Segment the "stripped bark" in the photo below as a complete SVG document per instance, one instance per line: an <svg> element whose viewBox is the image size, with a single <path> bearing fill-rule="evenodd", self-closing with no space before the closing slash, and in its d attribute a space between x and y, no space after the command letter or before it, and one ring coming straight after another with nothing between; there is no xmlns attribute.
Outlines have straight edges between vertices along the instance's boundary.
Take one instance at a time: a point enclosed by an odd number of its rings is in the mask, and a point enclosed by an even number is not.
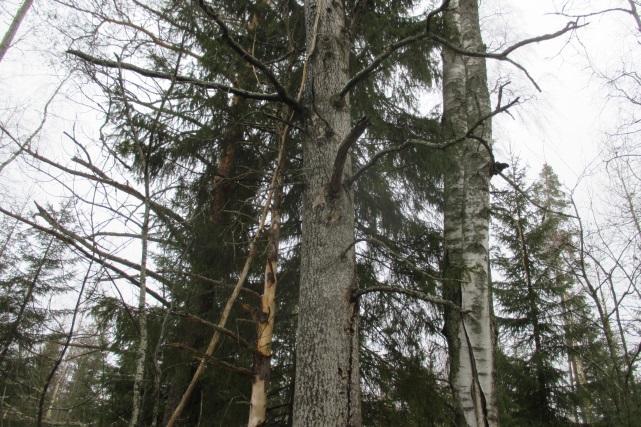
<svg viewBox="0 0 641 427"><path fill-rule="evenodd" d="M231 311L244 285L249 274L249 271L257 254L257 243L263 232L268 212L269 212L276 184L279 180L282 173L285 158L284 153L284 144L286 140L279 147L277 164L271 179L268 193L258 221L256 232L249 244L248 251L248 255L231 294L226 302L217 324L217 327L210 339L204 354L201 358L188 386L177 405L171 414L167 423L167 427L174 427L179 420L197 385L205 370L207 362L216 351L222 335L221 329L224 329L231 313Z"/></svg>
<svg viewBox="0 0 641 427"><path fill-rule="evenodd" d="M350 112L348 95L342 98L338 95L348 80L349 50L344 1L310 0L305 2L307 54L309 63L304 102L307 114L305 118L306 135L303 145L305 191L303 197L303 214L299 305L296 341L296 373L293 414L293 426L356 426L361 425L358 350L358 306L351 298L355 276L353 191L344 185L330 189L330 178L338 173L342 181L351 174L351 158L347 155L344 163L336 161L339 149L350 133ZM342 170L333 170L336 162Z"/></svg>
<svg viewBox="0 0 641 427"><path fill-rule="evenodd" d="M491 157L486 147L491 143L491 124L488 120L475 129L472 137L447 149L453 160L451 170L445 175L444 232L445 253L443 269L444 283L444 296L459 306L459 310L446 309L445 329L450 355L450 379L457 402L456 425L493 426L498 425L495 383L494 340L492 328L488 262L489 232L489 188ZM446 138L461 138L482 117L488 117L491 111L487 86L485 59L481 56L465 56L446 47L443 51L443 70L444 134ZM467 51L484 52L485 48L481 39L477 0L453 0L445 16L447 28L453 43Z"/></svg>
<svg viewBox="0 0 641 427"><path fill-rule="evenodd" d="M258 319L256 351L254 355L253 377L248 427L257 427L265 424L267 417L267 391L271 370L272 340L276 311L276 295L280 229L280 206L282 187L282 174L276 182L272 203L270 228L268 234L268 244L263 293L261 297L261 306Z"/></svg>

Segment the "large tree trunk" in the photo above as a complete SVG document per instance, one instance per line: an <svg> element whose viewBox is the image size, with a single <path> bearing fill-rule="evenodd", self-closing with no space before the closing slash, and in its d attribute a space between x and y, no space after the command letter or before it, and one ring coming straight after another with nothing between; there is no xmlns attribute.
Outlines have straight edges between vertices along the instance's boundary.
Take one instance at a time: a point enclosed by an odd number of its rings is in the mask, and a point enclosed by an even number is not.
<svg viewBox="0 0 641 427"><path fill-rule="evenodd" d="M461 311L447 309L445 330L450 352L450 378L458 404L457 425L482 426L498 425L495 384L494 344L492 330L488 262L490 157L485 147L476 139L469 138L449 150L453 167L445 177L444 232L445 257L444 262L444 295L461 307ZM443 60L444 133L449 137L465 136L469 128L490 111L485 62L483 58L464 57L444 48ZM453 41L469 51L484 51L478 20L478 6L476 0L453 0L446 15L448 29ZM491 143L491 125L489 121L475 130L475 136Z"/></svg>
<svg viewBox="0 0 641 427"><path fill-rule="evenodd" d="M306 86L305 105L307 109L304 160L305 191L303 199L303 213L299 310L296 340L296 374L293 415L293 426L360 426L360 400L358 358L358 308L351 298L355 277L353 192L342 185L332 186L330 182L339 148L350 132L350 115L348 99L339 99L335 96L348 80L349 45L345 24L344 2L331 0L307 0L305 4L309 66ZM348 155L342 171L343 177L351 173L351 162Z"/></svg>

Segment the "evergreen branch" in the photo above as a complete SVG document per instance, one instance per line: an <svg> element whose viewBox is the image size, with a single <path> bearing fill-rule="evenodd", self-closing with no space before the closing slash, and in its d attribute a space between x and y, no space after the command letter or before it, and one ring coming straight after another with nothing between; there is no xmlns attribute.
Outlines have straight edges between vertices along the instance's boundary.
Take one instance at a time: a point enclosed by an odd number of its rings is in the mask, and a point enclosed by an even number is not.
<svg viewBox="0 0 641 427"><path fill-rule="evenodd" d="M0 207L0 213L15 219L39 231L52 236L58 240L70 246L80 253L86 258L94 261L125 278L136 286L140 286L139 282L133 277L129 275L123 270L108 262L101 256L96 256L102 254L94 250L88 250L82 246L72 238L54 229L45 227L35 222ZM162 304L166 306L171 305L168 301L152 290L146 291L155 299ZM45 216L50 216L45 210Z"/></svg>
<svg viewBox="0 0 641 427"><path fill-rule="evenodd" d="M268 66L261 61L246 50L231 37L229 29L212 7L206 4L204 0L199 0L199 5L206 14L215 21L221 31L223 38L230 47L242 58L250 64L260 70L274 87L283 101L297 111L303 110L299 102L290 97L286 90Z"/></svg>
<svg viewBox="0 0 641 427"><path fill-rule="evenodd" d="M492 158L492 163L495 163L490 145L484 140L474 135L474 133L485 121L490 119L494 116L504 112L509 114L509 109L521 101L518 97L504 105L500 105L502 98L503 89L505 85L502 85L499 91L499 102L497 107L491 112L481 117L468 131L464 136L448 141L441 143L435 143L421 139L410 139L406 142L381 151L373 155L371 159L360 169L352 176L345 180L345 185L351 185L368 169L375 165L376 161L385 155L391 153L401 151L412 144L422 145L434 149L442 150L454 145L462 142L469 138L479 140L489 152Z"/></svg>
<svg viewBox="0 0 641 427"><path fill-rule="evenodd" d="M564 217L569 218L579 218L575 215L569 214L559 211L553 210L546 206L541 205L530 197L525 190L521 189L521 187L511 179L507 176L501 172L498 172L497 175L501 176L505 181L519 193L529 202L536 207L544 211Z"/></svg>
<svg viewBox="0 0 641 427"><path fill-rule="evenodd" d="M386 286L373 286L361 289L357 289L352 292L352 299L355 300L366 294L375 292L390 293L398 293L406 295L426 302L448 307L456 310L460 312L462 309L451 301L429 295L423 292L396 287Z"/></svg>
<svg viewBox="0 0 641 427"><path fill-rule="evenodd" d="M121 69L131 71L146 77L163 79L176 81L176 82L192 84L196 86L211 89L221 90L244 98L278 102L282 101L288 103L280 94L276 93L271 94L267 93L253 92L218 83L185 76L146 69L132 64L123 62L119 60L115 61L95 57L83 52L75 50L67 50L66 52L92 64L108 68Z"/></svg>
<svg viewBox="0 0 641 427"><path fill-rule="evenodd" d="M342 98L351 91L351 89L375 71L379 66L383 62L398 50L415 42L421 40L430 36L430 28L433 18L438 14L444 11L448 6L450 0L444 0L441 6L429 13L426 19L426 29L419 33L400 40L390 45L384 49L382 53L375 57L371 63L361 70L356 73L345 85L337 95Z"/></svg>
<svg viewBox="0 0 641 427"><path fill-rule="evenodd" d="M406 256L402 254L396 249L392 247L392 243L390 242L383 241L384 237L378 235L370 229L364 228L361 230L366 234L371 235L368 237L355 240L343 253L343 257L351 247L359 242L364 242L373 243L383 247L389 252L388 257L393 260L396 260L403 263L410 269L416 273L421 275L431 280L437 281L441 281L442 277L437 276L426 271L422 268L418 266ZM371 237L375 235L378 237Z"/></svg>
<svg viewBox="0 0 641 427"><path fill-rule="evenodd" d="M397 145L387 149L380 151L372 156L372 158L362 167L350 177L345 180L345 185L349 186L353 184L358 178L370 168L382 157L388 154L401 151L411 146L411 142L405 142L405 143Z"/></svg>
<svg viewBox="0 0 641 427"><path fill-rule="evenodd" d="M364 115L353 127L340 144L338 148L334 162L333 171L328 187L328 193L331 195L337 195L340 189L344 167L350 147L355 143L365 130L370 123L369 119Z"/></svg>
<svg viewBox="0 0 641 427"><path fill-rule="evenodd" d="M189 320L195 321L201 324L209 327L231 338L235 341L243 346L247 349L254 353L255 347L247 341L232 331L226 328L220 326L212 322L206 320L198 316L186 312L176 311L174 309L171 313Z"/></svg>

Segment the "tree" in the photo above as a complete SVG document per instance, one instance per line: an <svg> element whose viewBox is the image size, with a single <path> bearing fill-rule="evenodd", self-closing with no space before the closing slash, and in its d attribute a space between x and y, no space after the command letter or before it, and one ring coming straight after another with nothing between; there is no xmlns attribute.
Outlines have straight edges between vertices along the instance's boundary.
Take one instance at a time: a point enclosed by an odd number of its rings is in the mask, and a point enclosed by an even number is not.
<svg viewBox="0 0 641 427"><path fill-rule="evenodd" d="M486 55L476 35L474 44L443 27L441 16L448 2L417 15L418 1L325 2L259 1L175 2L59 0L74 18L66 28L75 67L100 90L92 99L104 118L99 144L68 135L77 153L68 166L25 144L20 153L64 184L59 173L92 184L90 197L66 185L78 205L80 233L42 214L36 221L0 207L0 211L54 237L106 270L102 279L110 283L95 307L96 319L113 339L102 380L105 392L104 423L195 425L213 419L231 425L254 423L361 425L361 386L365 391L365 403L396 425L400 418L416 425L445 423L451 416L449 391L443 384L442 307L447 309L453 379L467 368L464 387L475 389L476 416L494 419L482 409L486 374L471 371L488 360L464 352L472 324L486 325L488 310L468 313L469 289L462 289L465 301L440 298L439 262L445 258L446 296L452 297L461 283L451 275L456 268L475 277L475 289L487 296L487 257L476 252L474 266L456 264L476 242L486 249L484 196L492 167L487 120L514 104L505 104L490 112L482 57L504 58L518 46ZM462 128L439 127L440 115L418 113L419 95L434 86L439 65L432 53L439 46L467 70L459 105L453 105L451 73L446 73L446 124L454 114L462 117ZM442 257L439 216L443 201L442 175L445 179L447 226L460 222L481 226L464 247L446 230L448 256ZM450 5L478 33L476 4L461 2ZM420 391L440 403L434 411L411 390L414 378L421 378ZM118 288L125 283L141 289L137 307ZM147 258L118 253L121 247L135 248L149 244ZM463 216L453 207L470 199L477 207ZM477 185L479 192L459 196L457 186ZM469 171L482 166L479 177L468 182ZM369 413L365 422L385 424ZM360 381L361 355L366 366ZM280 296L273 296L277 276ZM468 422L459 410L459 425ZM483 271L474 270L484 258Z"/></svg>
<svg viewBox="0 0 641 427"><path fill-rule="evenodd" d="M450 380L458 400L457 425L498 425L498 414L496 399L494 349L491 314L491 295L489 289L489 185L493 159L491 155L491 125L488 119L475 128L477 122L491 115L485 61L483 57L467 57L446 47L443 52L443 113L444 135L450 139L467 138L462 142L447 149L453 169L444 177L444 296L460 309L447 308L445 329L450 353ZM472 0L451 1L446 17L447 30L456 45L470 51L481 52L485 50L480 32L477 2Z"/></svg>
<svg viewBox="0 0 641 427"><path fill-rule="evenodd" d="M575 257L572 231L567 216L562 212L568 208L567 198L561 190L558 178L549 165L544 165L537 182L530 186L526 184L525 170L520 167L518 161L512 161L511 181L519 185L538 206L533 206L524 193L511 189L498 191L493 208L498 246L492 263L502 279L494 282L499 337L504 344L501 348L501 366L509 375L501 375L502 407L509 416L504 423L517 425L530 424L534 425L567 424L573 417L578 423L580 414L584 422L589 416L578 392L587 386L583 366L591 346L586 344L598 336L584 297L578 290L571 269L577 267L572 261ZM577 380L567 385L573 377Z"/></svg>
<svg viewBox="0 0 641 427"><path fill-rule="evenodd" d="M16 14L12 20L10 25L0 42L0 63L9 49L19 29L22 22L26 16L29 10L33 4L33 0L24 0L19 7Z"/></svg>

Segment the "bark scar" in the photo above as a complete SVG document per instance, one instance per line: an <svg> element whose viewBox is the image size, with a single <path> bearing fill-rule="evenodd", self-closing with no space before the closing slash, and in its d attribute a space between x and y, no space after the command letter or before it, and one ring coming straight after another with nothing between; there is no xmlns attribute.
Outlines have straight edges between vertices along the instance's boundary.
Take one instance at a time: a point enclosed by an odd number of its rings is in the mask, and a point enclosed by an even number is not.
<svg viewBox="0 0 641 427"><path fill-rule="evenodd" d="M473 379L474 385L478 388L480 396L482 413L483 413L483 422L485 427L489 427L487 404L486 396L480 383L479 378L474 352L471 341L469 337L464 318L461 318L461 323L467 344L469 357L473 375ZM476 407L476 399L474 395L473 388L472 390L472 400Z"/></svg>

